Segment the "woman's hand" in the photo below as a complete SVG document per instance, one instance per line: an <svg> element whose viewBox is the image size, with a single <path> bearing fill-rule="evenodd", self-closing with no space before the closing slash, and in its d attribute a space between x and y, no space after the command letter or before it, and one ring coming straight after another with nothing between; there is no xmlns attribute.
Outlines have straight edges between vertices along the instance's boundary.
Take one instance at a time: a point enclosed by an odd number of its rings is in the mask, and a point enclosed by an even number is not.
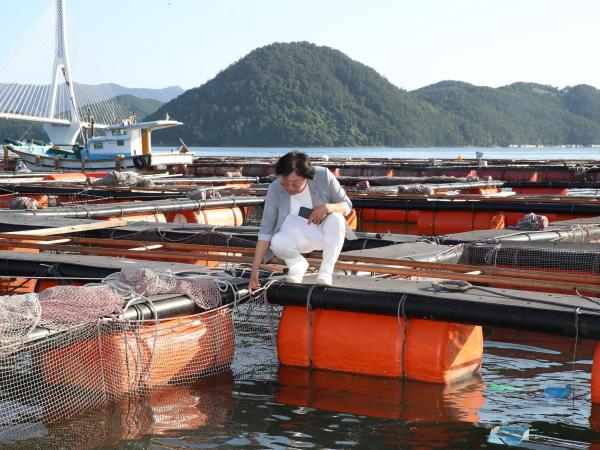
<svg viewBox="0 0 600 450"><path fill-rule="evenodd" d="M253 270L251 274L249 284L248 283L248 288L250 292L251 293L261 288L260 283L258 277L258 271Z"/></svg>
<svg viewBox="0 0 600 450"><path fill-rule="evenodd" d="M322 205L318 205L314 207L312 212L308 219L308 223L312 223L317 225L321 223L330 212L328 203Z"/></svg>

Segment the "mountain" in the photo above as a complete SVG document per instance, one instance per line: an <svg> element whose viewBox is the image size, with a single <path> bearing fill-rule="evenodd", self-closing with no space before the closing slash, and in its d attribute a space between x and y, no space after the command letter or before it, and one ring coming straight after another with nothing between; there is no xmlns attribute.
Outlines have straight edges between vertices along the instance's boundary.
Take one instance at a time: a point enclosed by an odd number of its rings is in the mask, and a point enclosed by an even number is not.
<svg viewBox="0 0 600 450"><path fill-rule="evenodd" d="M185 123L183 128L164 130L153 135L154 143L175 144L180 136L190 145L213 146L452 146L468 145L485 146L520 144L571 144L588 145L600 142L600 91L593 87L584 85L561 89L534 83L518 83L498 88L478 86L458 81L444 81L410 92L397 88L372 69L333 49L304 42L273 44L253 51L202 86L187 91L161 107L151 118L162 118L166 113Z"/></svg>
<svg viewBox="0 0 600 450"><path fill-rule="evenodd" d="M0 119L0 145L2 145L4 138L21 140L30 139L35 139L47 142L48 138L40 123L32 122L31 123L22 121Z"/></svg>
<svg viewBox="0 0 600 450"><path fill-rule="evenodd" d="M153 134L153 143L173 144L180 136L187 144L207 146L221 145L232 146L369 146L373 145L402 146L461 145L464 141L463 131L469 127L463 120L396 87L372 69L351 59L337 50L304 42L286 44L277 43L255 50L202 86L187 91L161 107L150 119L161 119L166 113L184 123L184 127L163 130Z"/></svg>
<svg viewBox="0 0 600 450"><path fill-rule="evenodd" d="M588 86L569 87L562 90L549 86L532 83L516 83L498 88L478 86L456 81L444 81L411 92L415 97L428 102L447 112L460 117L474 126L468 135L468 144L479 145L541 144L574 144L587 145L600 142L600 91Z"/></svg>
<svg viewBox="0 0 600 450"><path fill-rule="evenodd" d="M145 98L141 98L131 95L120 95L114 98L129 112L135 112L139 121L144 120L145 117L155 112L164 102L157 100Z"/></svg>
<svg viewBox="0 0 600 450"><path fill-rule="evenodd" d="M588 85L571 86L561 89L541 84L520 82L497 88L478 86L460 81L446 80L409 92L393 85L374 70L334 49L305 42L273 44L254 50L203 85L185 92L177 86L154 90L130 89L114 84L105 85L129 111L135 111L141 120L163 119L167 114L183 122L185 126L153 132L153 144L176 145L181 137L188 145L209 146L279 146L283 147L326 146L505 146L513 144L559 145L564 144L587 145L600 143L600 90ZM0 120L0 138L24 136L45 139L40 126Z"/></svg>
<svg viewBox="0 0 600 450"><path fill-rule="evenodd" d="M175 98L184 92L184 89L178 86L171 86L164 88L157 89L145 88L130 88L112 83L106 83L108 84L93 85L94 89L104 88L110 92L115 96L125 95L129 95L144 99L151 99L159 101L163 103L167 102ZM75 83L76 87L79 83ZM89 86L85 85L81 84L81 86Z"/></svg>

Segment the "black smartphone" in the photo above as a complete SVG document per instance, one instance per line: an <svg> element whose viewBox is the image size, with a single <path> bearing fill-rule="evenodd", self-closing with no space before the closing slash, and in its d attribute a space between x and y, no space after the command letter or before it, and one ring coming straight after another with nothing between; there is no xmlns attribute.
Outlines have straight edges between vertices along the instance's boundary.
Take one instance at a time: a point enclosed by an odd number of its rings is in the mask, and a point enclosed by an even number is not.
<svg viewBox="0 0 600 450"><path fill-rule="evenodd" d="M308 219L313 211L313 209L308 208L301 206L299 209L298 215L301 217Z"/></svg>

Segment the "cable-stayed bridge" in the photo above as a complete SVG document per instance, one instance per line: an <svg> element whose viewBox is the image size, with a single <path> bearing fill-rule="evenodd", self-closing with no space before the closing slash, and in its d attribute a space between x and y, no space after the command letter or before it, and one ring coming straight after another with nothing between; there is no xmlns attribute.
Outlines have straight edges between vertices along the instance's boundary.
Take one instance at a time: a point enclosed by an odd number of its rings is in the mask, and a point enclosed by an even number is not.
<svg viewBox="0 0 600 450"><path fill-rule="evenodd" d="M74 83L69 62L65 0L55 0L55 4L49 7L15 44L13 50L0 61L0 119L20 120L43 123L44 130L54 144L73 144L85 127L103 128L110 124L119 123L127 118L128 112L116 101L114 93L104 85L98 86Z"/></svg>

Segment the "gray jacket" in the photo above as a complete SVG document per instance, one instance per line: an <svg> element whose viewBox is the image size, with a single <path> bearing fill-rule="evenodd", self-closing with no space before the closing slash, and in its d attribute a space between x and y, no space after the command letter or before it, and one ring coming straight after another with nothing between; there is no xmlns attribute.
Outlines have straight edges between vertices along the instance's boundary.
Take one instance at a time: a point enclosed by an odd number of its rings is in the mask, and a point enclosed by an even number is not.
<svg viewBox="0 0 600 450"><path fill-rule="evenodd" d="M279 177L275 181L270 184L265 201L262 219L258 236L258 240L270 241L271 237L280 230L282 224L290 212L290 196L287 192L281 185ZM345 202L348 206L348 212L352 207L352 203L334 175L326 167L315 166L315 176L313 180L308 180L308 186L311 195L313 206L330 203L338 203ZM348 226L346 228L346 239L356 239L356 236ZM264 260L269 260L272 256L269 251Z"/></svg>

